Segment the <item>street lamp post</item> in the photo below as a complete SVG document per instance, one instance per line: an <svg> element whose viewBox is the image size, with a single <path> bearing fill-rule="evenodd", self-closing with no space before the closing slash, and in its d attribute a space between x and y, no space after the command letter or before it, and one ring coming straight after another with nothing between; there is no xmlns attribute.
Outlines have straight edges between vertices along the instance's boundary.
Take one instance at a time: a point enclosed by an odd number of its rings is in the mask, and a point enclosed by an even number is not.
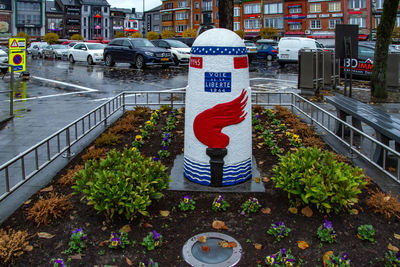
<svg viewBox="0 0 400 267"><path fill-rule="evenodd" d="M145 0L143 0L143 5L142 20L142 32L144 38L145 36L145 12L144 14L145 10Z"/></svg>

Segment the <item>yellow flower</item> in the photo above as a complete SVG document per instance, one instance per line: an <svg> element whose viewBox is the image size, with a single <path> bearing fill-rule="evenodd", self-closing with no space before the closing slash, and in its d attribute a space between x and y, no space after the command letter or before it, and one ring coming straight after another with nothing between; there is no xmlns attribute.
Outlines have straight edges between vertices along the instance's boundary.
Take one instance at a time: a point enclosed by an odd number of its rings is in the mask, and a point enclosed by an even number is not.
<svg viewBox="0 0 400 267"><path fill-rule="evenodd" d="M218 209L221 205L219 202L216 202L215 205Z"/></svg>
<svg viewBox="0 0 400 267"><path fill-rule="evenodd" d="M112 241L111 245L115 247L116 246L118 245L118 241Z"/></svg>
<svg viewBox="0 0 400 267"><path fill-rule="evenodd" d="M184 202L187 203L189 202L189 199L188 198L184 198Z"/></svg>
<svg viewBox="0 0 400 267"><path fill-rule="evenodd" d="M287 125L283 124L280 124L280 127L285 127Z"/></svg>
<svg viewBox="0 0 400 267"><path fill-rule="evenodd" d="M267 260L270 265L273 265L275 261L273 257L269 256L267 256Z"/></svg>
<svg viewBox="0 0 400 267"><path fill-rule="evenodd" d="M159 246L159 241L155 241L154 245L155 247Z"/></svg>
<svg viewBox="0 0 400 267"><path fill-rule="evenodd" d="M141 142L142 140L142 136L140 135L136 135L135 140L137 142Z"/></svg>
<svg viewBox="0 0 400 267"><path fill-rule="evenodd" d="M286 137L288 137L292 134L289 132L287 132L285 133Z"/></svg>
<svg viewBox="0 0 400 267"><path fill-rule="evenodd" d="M135 152L137 151L137 148L136 147L132 147L131 150Z"/></svg>
<svg viewBox="0 0 400 267"><path fill-rule="evenodd" d="M150 120L145 122L147 125L151 125L152 123Z"/></svg>

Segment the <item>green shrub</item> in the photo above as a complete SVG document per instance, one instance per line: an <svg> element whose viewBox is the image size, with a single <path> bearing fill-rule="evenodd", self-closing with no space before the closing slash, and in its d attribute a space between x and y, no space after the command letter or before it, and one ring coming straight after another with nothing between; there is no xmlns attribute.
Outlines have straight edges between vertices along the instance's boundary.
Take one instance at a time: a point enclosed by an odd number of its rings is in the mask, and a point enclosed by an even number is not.
<svg viewBox="0 0 400 267"><path fill-rule="evenodd" d="M83 36L79 34L73 34L70 39L73 40L84 40Z"/></svg>
<svg viewBox="0 0 400 267"><path fill-rule="evenodd" d="M59 39L59 35L55 33L48 33L43 37L44 41L50 44L55 44L57 43Z"/></svg>
<svg viewBox="0 0 400 267"><path fill-rule="evenodd" d="M93 205L98 212L103 212L111 218L116 214L123 215L129 220L133 220L139 213L145 216L148 215L147 207L155 200L159 199L164 195L160 192L168 187L169 177L166 171L166 167L159 162L155 162L150 158L144 158L135 150L125 148L124 152L112 150L108 153L107 158L103 159L99 162L92 160L87 161L83 170L75 175L76 185L73 186L74 194L83 193L82 199L87 199L89 205Z"/></svg>
<svg viewBox="0 0 400 267"><path fill-rule="evenodd" d="M155 32L151 31L147 33L146 38L149 40L155 40L159 39L159 34Z"/></svg>
<svg viewBox="0 0 400 267"><path fill-rule="evenodd" d="M275 186L282 189L288 193L288 198L306 204L314 204L320 211L329 213L331 211L338 212L344 208L348 209L353 205L358 202L358 195L366 184L363 178L364 176L361 169L357 167L354 168L346 163L336 161L333 153L326 151L322 151L316 147L312 147L298 149L295 153L288 152L285 156L280 156L279 163L273 170L275 175L272 179L275 183Z"/></svg>

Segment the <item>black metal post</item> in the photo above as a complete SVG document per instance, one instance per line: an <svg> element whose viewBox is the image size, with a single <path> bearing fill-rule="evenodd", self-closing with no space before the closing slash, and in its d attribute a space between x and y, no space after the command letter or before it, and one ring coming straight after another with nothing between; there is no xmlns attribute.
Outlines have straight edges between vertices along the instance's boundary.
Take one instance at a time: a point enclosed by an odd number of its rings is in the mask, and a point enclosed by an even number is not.
<svg viewBox="0 0 400 267"><path fill-rule="evenodd" d="M227 149L223 148L206 148L206 153L210 158L211 180L211 186L216 187L221 187L222 185L223 170L224 162L223 158L227 155Z"/></svg>

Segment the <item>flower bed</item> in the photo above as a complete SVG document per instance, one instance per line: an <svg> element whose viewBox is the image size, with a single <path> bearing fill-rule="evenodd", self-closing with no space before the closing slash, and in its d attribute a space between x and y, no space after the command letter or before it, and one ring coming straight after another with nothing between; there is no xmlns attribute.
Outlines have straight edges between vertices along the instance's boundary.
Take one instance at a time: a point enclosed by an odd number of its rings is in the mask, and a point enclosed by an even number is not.
<svg viewBox="0 0 400 267"><path fill-rule="evenodd" d="M64 264L71 266L140 266L185 266L181 251L185 241L198 233L214 231L220 231L233 237L242 245L243 253L239 266L280 266L301 263L305 266L323 266L323 256L327 265L341 264L345 266L384 266L385 254L389 265L393 267L400 255L395 253L400 244L400 206L393 196L382 194L376 185L364 177L356 177L368 182L359 195L342 197L346 201L341 204L326 198L321 203L335 203L341 207L327 212L327 208L318 210L317 203L309 196L303 199L311 188L309 182L305 183L304 192L288 199L288 192L275 188L279 172L279 155L295 154L303 147L317 146L323 152L328 149L322 140L307 126L287 110L280 107L270 111L255 106L253 117L253 149L262 177L253 178L265 185L266 193L232 193L180 192L164 190L159 175L158 187L151 185L151 181L132 184L125 181L138 173L135 169L150 169L155 172L163 165L170 169L176 156L182 153L183 143L184 113L164 106L160 111L150 111L144 108L139 108L126 114L95 142L73 160L70 165L55 177L53 183L33 196L0 227L0 259L8 261L1 266L8 266L13 262L15 266L60 266ZM343 162L347 161L341 155L329 154L324 158L329 162ZM117 194L121 191L133 192L136 208L131 207L131 199ZM139 156L139 152L143 164L136 168L118 167L133 163ZM34 205L45 201L59 205ZM93 177L101 177L102 184L92 181ZM355 191L363 184L356 180ZM101 191L108 196L99 199ZM76 179L82 182L73 188ZM331 187L340 186L340 179ZM45 210L42 206L49 206L52 210ZM45 220L34 219L41 215ZM322 200L318 194L314 199Z"/></svg>

